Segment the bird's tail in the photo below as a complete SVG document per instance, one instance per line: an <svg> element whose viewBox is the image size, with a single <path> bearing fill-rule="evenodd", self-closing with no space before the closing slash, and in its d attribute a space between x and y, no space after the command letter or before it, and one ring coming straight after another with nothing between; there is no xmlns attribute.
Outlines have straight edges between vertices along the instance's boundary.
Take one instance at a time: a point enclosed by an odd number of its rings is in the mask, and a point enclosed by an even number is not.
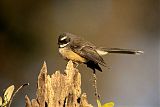
<svg viewBox="0 0 160 107"><path fill-rule="evenodd" d="M97 51L100 55L105 55L109 53L113 53L124 54L130 54L139 55L145 53L143 51L137 50L128 49L114 48L98 48Z"/></svg>

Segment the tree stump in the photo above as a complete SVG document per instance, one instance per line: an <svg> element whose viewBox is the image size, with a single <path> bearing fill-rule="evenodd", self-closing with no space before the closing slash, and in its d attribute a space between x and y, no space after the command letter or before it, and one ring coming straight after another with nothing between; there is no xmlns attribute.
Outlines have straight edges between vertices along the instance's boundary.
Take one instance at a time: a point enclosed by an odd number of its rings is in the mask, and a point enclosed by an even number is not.
<svg viewBox="0 0 160 107"><path fill-rule="evenodd" d="M88 104L87 97L85 93L84 92L81 96L81 75L78 70L79 69L74 68L72 61L69 61L64 72L64 74L61 74L60 71L56 71L54 74L50 75L47 74L47 67L45 61L38 77L38 83L37 92L36 94L37 98L30 101L30 100L26 94L25 98L26 102L26 107L94 107L90 104Z"/></svg>

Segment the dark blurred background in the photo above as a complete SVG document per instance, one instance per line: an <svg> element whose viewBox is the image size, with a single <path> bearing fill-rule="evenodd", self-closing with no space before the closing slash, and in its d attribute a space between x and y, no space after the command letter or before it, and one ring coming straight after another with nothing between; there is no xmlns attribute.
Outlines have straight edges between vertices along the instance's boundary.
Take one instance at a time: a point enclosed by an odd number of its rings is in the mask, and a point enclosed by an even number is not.
<svg viewBox="0 0 160 107"><path fill-rule="evenodd" d="M47 63L49 75L58 70L62 71L65 69L66 61L64 61L58 53L57 40L58 35L63 32L69 32L77 35L81 35L86 39L92 42L98 46L125 48L137 49L144 50L144 54L139 56L129 55L109 55L104 58L110 69L103 67L103 73L97 72L98 80L98 89L101 96L102 103L113 101L116 103L116 107L160 107L160 85L159 81L160 71L160 36L160 0L94 0L90 1L58 0L5 0L1 0L0 3L0 93L2 94L4 89L13 83L17 87L25 83L30 83L30 86L26 87L17 94L12 103L12 107L17 107L24 106L25 104L24 96L27 94L30 98L36 98L36 83L39 72L44 61L48 62ZM94 90L92 86L92 75L91 70L82 65L79 68L82 75L82 91L87 93L89 102L96 106L96 102L94 98Z"/></svg>

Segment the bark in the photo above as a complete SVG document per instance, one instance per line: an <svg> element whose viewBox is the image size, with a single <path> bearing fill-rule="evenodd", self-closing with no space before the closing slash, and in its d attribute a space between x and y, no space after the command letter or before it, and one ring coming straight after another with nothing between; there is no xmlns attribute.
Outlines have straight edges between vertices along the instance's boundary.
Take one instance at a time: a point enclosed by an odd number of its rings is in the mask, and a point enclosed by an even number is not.
<svg viewBox="0 0 160 107"><path fill-rule="evenodd" d="M36 92L37 98L35 99L30 100L26 94L25 98L26 102L26 107L94 107L90 104L88 104L87 97L87 96L85 93L81 94L81 75L78 70L79 69L74 68L72 61L69 61L64 72L64 74L61 74L60 71L56 71L54 74L50 75L47 74L47 68L46 63L44 63L42 68L38 77L38 81L37 94Z"/></svg>

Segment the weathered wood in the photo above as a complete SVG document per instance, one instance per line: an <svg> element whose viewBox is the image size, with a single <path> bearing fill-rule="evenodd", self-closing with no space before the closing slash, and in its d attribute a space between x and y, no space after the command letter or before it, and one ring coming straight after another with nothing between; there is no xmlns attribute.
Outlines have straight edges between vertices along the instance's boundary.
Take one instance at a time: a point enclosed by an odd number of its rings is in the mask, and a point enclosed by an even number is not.
<svg viewBox="0 0 160 107"><path fill-rule="evenodd" d="M78 69L74 68L72 61L69 61L66 67L64 74L61 74L60 71L56 71L54 74L50 75L47 74L47 68L46 63L44 63L42 68L38 77L37 98L30 101L30 100L27 96L25 97L26 101L26 107L94 107L90 104L88 104L87 97L85 93L84 92L81 96L81 75L78 71Z"/></svg>

